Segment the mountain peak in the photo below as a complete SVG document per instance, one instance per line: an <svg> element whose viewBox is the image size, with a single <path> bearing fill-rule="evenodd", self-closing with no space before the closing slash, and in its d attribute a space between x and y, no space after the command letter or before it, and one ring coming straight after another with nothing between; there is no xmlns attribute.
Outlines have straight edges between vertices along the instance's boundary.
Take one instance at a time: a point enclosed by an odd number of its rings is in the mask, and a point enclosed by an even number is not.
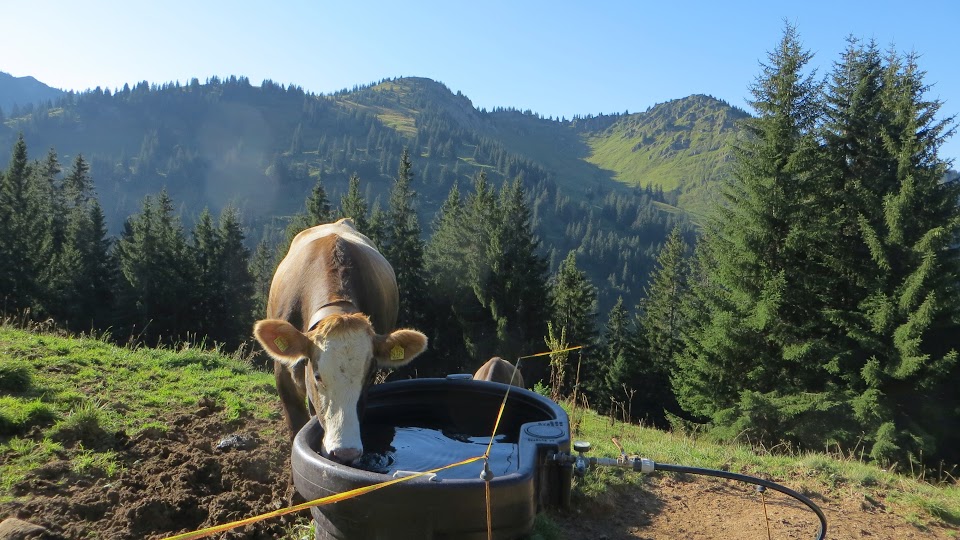
<svg viewBox="0 0 960 540"><path fill-rule="evenodd" d="M65 93L61 90L53 88L39 81L32 76L26 76L16 77L8 73L0 71L0 110L9 113L15 104L21 107L32 104L36 104L56 99Z"/></svg>

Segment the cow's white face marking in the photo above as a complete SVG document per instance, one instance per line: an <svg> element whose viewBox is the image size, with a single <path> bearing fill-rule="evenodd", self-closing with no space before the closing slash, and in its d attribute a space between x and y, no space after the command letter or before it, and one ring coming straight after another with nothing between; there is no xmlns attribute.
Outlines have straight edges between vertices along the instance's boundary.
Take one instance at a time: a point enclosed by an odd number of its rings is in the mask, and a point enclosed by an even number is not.
<svg viewBox="0 0 960 540"><path fill-rule="evenodd" d="M328 457L348 463L360 457L362 450L358 404L367 382L367 376L373 366L373 347L372 332L361 328L354 328L321 338L316 341L319 352L318 357L312 358L308 365L306 381L309 396L316 410L317 417L324 429L322 452Z"/></svg>
<svg viewBox="0 0 960 540"><path fill-rule="evenodd" d="M262 320L255 325L254 334L270 355L292 372L298 397L306 393L324 430L321 454L344 463L350 463L362 455L359 414L366 388L371 383L375 367L393 369L405 365L423 352L427 346L427 337L416 330L400 329L385 335L376 335L368 317L360 313L329 315L319 322L316 329L305 335L287 321L275 319ZM308 359L304 368L298 369L304 359Z"/></svg>

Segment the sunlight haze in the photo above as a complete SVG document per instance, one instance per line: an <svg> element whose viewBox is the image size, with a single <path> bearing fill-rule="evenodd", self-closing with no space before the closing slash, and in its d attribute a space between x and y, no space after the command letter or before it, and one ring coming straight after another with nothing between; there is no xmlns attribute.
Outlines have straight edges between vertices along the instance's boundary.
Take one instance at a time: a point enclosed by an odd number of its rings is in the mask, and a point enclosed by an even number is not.
<svg viewBox="0 0 960 540"><path fill-rule="evenodd" d="M923 1L906 11L898 1L777 3L727 2L522 2L352 2L294 1L277 3L173 0L161 3L40 1L5 4L3 17L10 22L0 34L0 70L16 76L32 76L53 87L65 89L118 88L144 80L159 83L229 75L247 76L255 85L265 79L298 85L311 92L326 93L401 75L432 78L469 97L477 108L512 107L555 118L589 114L642 111L655 104L697 93L708 94L750 111L747 99L761 61L780 38L785 20L796 25L806 48L815 54L813 64L824 75L839 57L848 35L921 54L920 64L933 88L928 96L944 100L943 114L950 117L960 111L960 76L956 71L954 29L958 7L949 1ZM960 158L960 142L953 139L942 148L942 157Z"/></svg>

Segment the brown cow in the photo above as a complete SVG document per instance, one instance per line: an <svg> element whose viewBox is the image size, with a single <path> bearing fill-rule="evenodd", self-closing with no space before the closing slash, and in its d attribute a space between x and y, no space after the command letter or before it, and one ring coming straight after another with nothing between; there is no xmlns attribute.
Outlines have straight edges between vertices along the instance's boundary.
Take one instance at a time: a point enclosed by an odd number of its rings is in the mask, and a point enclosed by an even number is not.
<svg viewBox="0 0 960 540"><path fill-rule="evenodd" d="M304 398L309 397L310 413L315 412L324 430L321 454L344 463L350 463L362 454L359 419L366 388L370 385L378 367L395 368L406 364L426 349L427 337L420 332L408 329L394 330L398 313L398 290L393 269L368 238L356 231L351 220L343 219L335 223L317 226L303 231L296 236L273 278L267 308L267 319L257 322L253 334L274 359L275 377L286 423L293 438L310 417Z"/></svg>
<svg viewBox="0 0 960 540"><path fill-rule="evenodd" d="M499 357L493 357L477 370L473 377L474 380L482 380L514 385L523 388L525 387L524 381L520 372L509 362Z"/></svg>

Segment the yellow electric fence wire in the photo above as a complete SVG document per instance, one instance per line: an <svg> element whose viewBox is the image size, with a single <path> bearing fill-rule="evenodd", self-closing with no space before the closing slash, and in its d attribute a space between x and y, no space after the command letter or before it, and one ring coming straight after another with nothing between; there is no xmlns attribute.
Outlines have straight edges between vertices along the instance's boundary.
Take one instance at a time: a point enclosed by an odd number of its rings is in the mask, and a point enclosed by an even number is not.
<svg viewBox="0 0 960 540"><path fill-rule="evenodd" d="M549 351L521 357L517 359L516 365L506 392L505 393L499 410L491 437L483 457L488 457L494 440L510 391L513 386L513 381L520 368L522 359L540 357L558 353L571 351L583 348L582 345L555 351Z"/></svg>
<svg viewBox="0 0 960 540"><path fill-rule="evenodd" d="M512 387L517 374L520 370L522 359L541 357L558 353L580 349L584 346L575 346L564 349L555 351L548 351L518 358L508 386L500 406L492 433L483 457L486 463L489 457L496 434ZM488 540L492 540L492 518L490 488L490 479L488 476L485 480L486 508L487 516L487 532Z"/></svg>
<svg viewBox="0 0 960 540"><path fill-rule="evenodd" d="M242 526L300 511L315 506L331 504L362 495L388 486L407 481L426 475L435 473L448 469L482 460L485 456L476 456L453 464L380 483L324 497L289 507L244 519L191 532L169 537L165 540L193 540Z"/></svg>
<svg viewBox="0 0 960 540"><path fill-rule="evenodd" d="M565 352L581 349L585 346L580 345L558 350L548 351L526 356L520 357L517 361L529 358L539 357Z"/></svg>
<svg viewBox="0 0 960 540"><path fill-rule="evenodd" d="M487 536L488 540L492 540L493 537L492 532L492 515L491 504L490 483L490 479L488 478L484 481L485 487L486 511Z"/></svg>
<svg viewBox="0 0 960 540"><path fill-rule="evenodd" d="M765 491L760 491L760 494L764 513L766 529L768 540L772 540L770 526L770 521L767 512L767 508L765 502Z"/></svg>
<svg viewBox="0 0 960 540"><path fill-rule="evenodd" d="M518 358L515 370L511 378L511 383L506 391L497 415L493 431L484 454L445 466L380 483L363 487L317 499L289 507L280 509L263 514L166 538L165 540L193 540L272 518L278 517L313 507L331 504L355 497L396 484L452 468L483 460L488 460L494 439L501 420L514 378L520 367L520 361L527 358L533 358L580 349L584 346L576 346L560 350L543 352ZM489 478L485 481L486 496L488 539L492 538L492 522Z"/></svg>

